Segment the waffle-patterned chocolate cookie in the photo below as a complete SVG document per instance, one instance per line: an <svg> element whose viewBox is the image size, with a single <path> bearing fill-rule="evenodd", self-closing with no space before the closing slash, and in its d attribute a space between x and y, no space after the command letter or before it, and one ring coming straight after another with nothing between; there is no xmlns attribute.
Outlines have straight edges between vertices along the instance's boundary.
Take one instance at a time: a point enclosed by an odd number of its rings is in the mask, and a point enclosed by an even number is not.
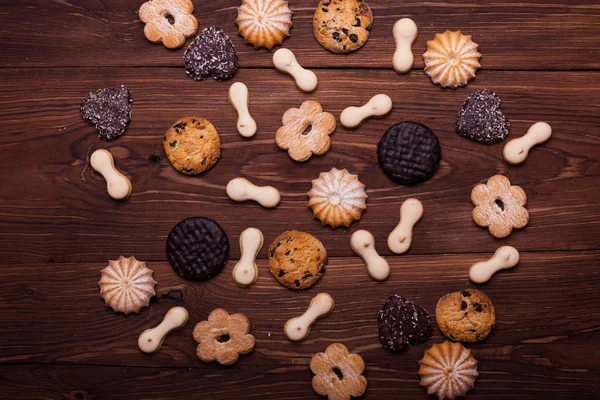
<svg viewBox="0 0 600 400"><path fill-rule="evenodd" d="M184 278L190 280L202 281L210 279L215 276L222 270L228 259L229 253L229 244L227 236L223 229L211 219L200 217L186 219L177 224L170 233L167 240L166 250L169 262L175 271Z"/></svg>
<svg viewBox="0 0 600 400"><path fill-rule="evenodd" d="M389 128L378 144L378 155L379 163L386 175L399 184L412 185L424 182L433 176L437 170L441 157L441 148L437 137L430 128L422 124L414 122L401 122Z"/></svg>

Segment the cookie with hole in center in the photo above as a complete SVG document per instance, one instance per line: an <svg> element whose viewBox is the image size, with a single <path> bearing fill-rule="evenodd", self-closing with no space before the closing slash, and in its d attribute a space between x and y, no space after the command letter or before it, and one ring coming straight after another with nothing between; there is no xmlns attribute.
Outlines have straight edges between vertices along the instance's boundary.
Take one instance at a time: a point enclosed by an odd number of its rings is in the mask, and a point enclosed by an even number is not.
<svg viewBox="0 0 600 400"><path fill-rule="evenodd" d="M325 266L327 262L327 253L322 243L315 237L307 233L294 230L289 230L276 237L269 247L268 254L268 259L269 269L274 278L282 285L290 289L297 290L301 290L309 288L319 281L325 272Z"/></svg>
<svg viewBox="0 0 600 400"><path fill-rule="evenodd" d="M177 171L187 175L195 175L208 170L215 165L221 153L221 142L217 131L213 125L206 119L194 117L186 117L180 119L173 124L165 134L163 138L163 148L170 162Z"/></svg>
<svg viewBox="0 0 600 400"><path fill-rule="evenodd" d="M315 12L313 20L313 29L315 37L322 47L334 53L347 53L357 50L365 44L369 36L373 21L373 15L369 6L362 0L321 0Z"/></svg>

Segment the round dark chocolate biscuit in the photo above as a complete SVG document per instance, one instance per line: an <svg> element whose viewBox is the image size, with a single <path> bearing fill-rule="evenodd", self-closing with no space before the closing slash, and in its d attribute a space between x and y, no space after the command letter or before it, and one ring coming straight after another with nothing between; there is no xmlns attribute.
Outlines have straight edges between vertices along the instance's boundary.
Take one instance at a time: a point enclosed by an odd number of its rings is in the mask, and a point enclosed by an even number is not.
<svg viewBox="0 0 600 400"><path fill-rule="evenodd" d="M212 26L204 29L187 48L184 55L184 62L187 74L195 80L202 80L211 76L218 81L223 81L233 78L239 68L239 63L237 54L234 46L228 36L218 27Z"/></svg>
<svg viewBox="0 0 600 400"><path fill-rule="evenodd" d="M502 140L509 134L510 124L509 120L505 117L500 108L502 102L495 92L484 90L480 90L471 93L464 103L455 122L455 130L459 135L483 144L491 144L496 143Z"/></svg>
<svg viewBox="0 0 600 400"><path fill-rule="evenodd" d="M371 10L364 0L322 0L316 9L313 20L313 29L315 37L320 44L326 49L334 53L347 53L357 50L365 44L369 36L373 21L373 15Z"/></svg>
<svg viewBox="0 0 600 400"><path fill-rule="evenodd" d="M196 217L186 219L180 222L173 228L168 237L166 247L167 256L170 264L178 274L188 280L203 281L210 279L218 274L224 268L229 256L229 244L227 236L223 229L215 222L208 218Z"/></svg>
<svg viewBox="0 0 600 400"><path fill-rule="evenodd" d="M422 124L414 122L401 122L389 128L378 144L378 157L379 163L386 175L399 184L414 185L425 181L434 175L438 168L441 157L441 148L437 137L430 128Z"/></svg>
<svg viewBox="0 0 600 400"><path fill-rule="evenodd" d="M441 297L438 302L436 308L436 322L441 332L452 341L473 342L478 342L484 339L488 336L495 325L496 318L494 306L489 297L479 290L475 289L467 289L448 294Z"/></svg>
<svg viewBox="0 0 600 400"><path fill-rule="evenodd" d="M88 94L81 104L81 111L82 117L86 123L95 125L98 137L104 140L113 140L120 136L124 133L131 118L132 107L131 105L132 101L130 92L124 85L119 88L109 88L99 89Z"/></svg>
<svg viewBox="0 0 600 400"><path fill-rule="evenodd" d="M416 344L427 340L431 336L433 327L429 314L421 307L399 295L394 294L389 297L379 314L378 323L379 338L384 348L391 351L398 352L404 352L410 347Z"/></svg>
<svg viewBox="0 0 600 400"><path fill-rule="evenodd" d="M180 119L173 124L165 134L163 138L163 147L168 159L175 169L184 174L193 175L201 173L213 167L216 163L221 153L221 145L220 138L214 126L206 119L194 117L186 117Z"/></svg>
<svg viewBox="0 0 600 400"><path fill-rule="evenodd" d="M290 289L299 290L306 289L312 286L319 281L325 272L325 266L327 263L327 253L322 243L316 238L308 233L291 230L283 233L276 238L269 247L268 254L268 259L269 269L274 278L282 285Z"/></svg>

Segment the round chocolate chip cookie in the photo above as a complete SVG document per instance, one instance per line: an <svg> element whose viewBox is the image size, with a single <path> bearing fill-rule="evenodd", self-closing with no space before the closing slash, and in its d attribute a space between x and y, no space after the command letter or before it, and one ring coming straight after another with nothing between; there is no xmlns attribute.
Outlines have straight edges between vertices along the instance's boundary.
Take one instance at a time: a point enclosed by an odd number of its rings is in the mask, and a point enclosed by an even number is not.
<svg viewBox="0 0 600 400"><path fill-rule="evenodd" d="M440 298L436 307L436 319L438 327L445 336L454 341L471 342L478 342L484 339L489 335L495 324L496 319L494 306L490 299L482 292L476 289L466 289L459 292L450 293Z"/></svg>
<svg viewBox="0 0 600 400"><path fill-rule="evenodd" d="M313 29L315 37L320 44L326 49L334 53L347 53L357 50L365 44L369 36L369 31L372 29L373 15L371 10L364 0L321 0L315 12L313 22Z"/></svg>
<svg viewBox="0 0 600 400"><path fill-rule="evenodd" d="M164 136L163 141L164 150L170 162L176 170L184 174L191 175L195 175L203 172L214 166L220 156L221 150L221 144L219 136L215 128L208 120L194 117L186 117L178 120L169 129Z"/></svg>
<svg viewBox="0 0 600 400"><path fill-rule="evenodd" d="M276 280L282 285L290 289L299 290L306 289L312 286L321 279L325 271L325 266L327 262L327 256L326 251L322 243L316 238L308 233L291 230L283 233L276 238L271 244L268 251L269 261L269 270Z"/></svg>

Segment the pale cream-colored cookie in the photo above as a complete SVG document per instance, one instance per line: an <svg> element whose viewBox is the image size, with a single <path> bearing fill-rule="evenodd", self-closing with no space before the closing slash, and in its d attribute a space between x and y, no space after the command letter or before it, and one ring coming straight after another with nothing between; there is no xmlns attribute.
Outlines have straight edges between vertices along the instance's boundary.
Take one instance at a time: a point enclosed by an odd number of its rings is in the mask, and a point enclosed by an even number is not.
<svg viewBox="0 0 600 400"><path fill-rule="evenodd" d="M487 282L495 273L501 270L513 268L518 264L520 257L519 251L511 246L501 246L489 260L478 262L472 265L469 271L469 278L472 282L480 284Z"/></svg>
<svg viewBox="0 0 600 400"><path fill-rule="evenodd" d="M256 258L263 245L264 239L262 232L258 229L254 228L248 228L240 234L240 245L241 257L239 261L235 266L232 273L235 282L242 287L248 287L254 284L258 277L258 267L256 263Z"/></svg>
<svg viewBox="0 0 600 400"><path fill-rule="evenodd" d="M358 230L351 235L350 244L353 251L362 258L366 265L369 276L374 280L379 281L384 281L390 276L390 267L387 261L376 252L375 245L375 240L373 235L369 232L365 230Z"/></svg>
<svg viewBox="0 0 600 400"><path fill-rule="evenodd" d="M235 22L239 28L239 34L245 39L246 43L250 43L256 48L265 47L270 50L274 46L278 44L282 44L284 39L290 36L290 30L292 26L292 13L288 6L288 2L283 0L242 0L242 4L237 10L238 16Z"/></svg>
<svg viewBox="0 0 600 400"><path fill-rule="evenodd" d="M335 117L329 113L323 111L321 104L315 101L309 100L303 103L300 108L293 108L286 111L282 119L283 126L279 128L276 134L276 143L283 150L287 150L290 157L296 161L301 162L307 161L313 154L318 155L323 155L330 149L330 140L329 136L335 131L336 125ZM306 128L310 128L309 132L305 134Z"/></svg>
<svg viewBox="0 0 600 400"><path fill-rule="evenodd" d="M412 46L418 35L418 29L414 21L408 18L402 18L395 23L393 29L393 35L396 46L392 61L394 69L399 73L404 74L408 72L412 69L414 61L414 56L412 50Z"/></svg>
<svg viewBox="0 0 600 400"><path fill-rule="evenodd" d="M518 165L524 162L527 158L532 147L545 142L550 139L552 133L552 129L550 125L544 122L537 122L531 126L526 134L519 138L510 141L504 146L503 154L505 161L513 165Z"/></svg>
<svg viewBox="0 0 600 400"><path fill-rule="evenodd" d="M275 188L271 186L257 186L244 178L234 178L227 184L226 191L228 197L237 202L255 201L265 208L274 208L280 203L281 199L280 192Z"/></svg>
<svg viewBox="0 0 600 400"><path fill-rule="evenodd" d="M308 308L303 315L288 320L284 327L284 333L291 341L301 341L308 337L312 325L319 319L328 315L333 311L334 305L334 300L328 293L320 293L312 299Z"/></svg>
<svg viewBox="0 0 600 400"><path fill-rule="evenodd" d="M192 14L194 6L191 0L149 0L140 7L139 12L139 16L141 21L146 24L144 28L144 33L147 39L154 43L163 43L166 48L173 49L180 48L185 43L185 39L194 36L198 29L198 23L196 18Z"/></svg>
<svg viewBox="0 0 600 400"><path fill-rule="evenodd" d="M298 62L293 52L285 48L281 48L274 53L273 58L273 63L276 69L281 72L290 75L295 81L298 88L304 92L309 93L313 92L318 87L318 80L316 76L313 72L302 67Z"/></svg>
<svg viewBox="0 0 600 400"><path fill-rule="evenodd" d="M392 108L392 101L390 97L384 94L379 94L374 96L364 105L360 107L349 107L343 110L342 114L340 116L340 121L343 126L349 129L358 128L367 118L382 117L388 114Z"/></svg>
<svg viewBox="0 0 600 400"><path fill-rule="evenodd" d="M182 328L186 323L188 319L188 313L186 309L182 307L173 307L168 311L159 325L153 328L145 330L138 338L138 346L140 350L146 353L153 353L158 351L161 347L167 335L173 331Z"/></svg>
<svg viewBox="0 0 600 400"><path fill-rule="evenodd" d="M249 138L255 135L257 130L257 125L255 121L252 117L248 109L249 101L249 92L247 86L241 82L237 82L232 84L229 90L228 95L229 102L238 114L237 125L237 129L242 137Z"/></svg>
<svg viewBox="0 0 600 400"><path fill-rule="evenodd" d="M125 200L131 195L132 187L130 180L117 170L114 164L114 159L112 155L109 151L102 149L95 151L90 158L90 164L92 168L103 176L106 182L108 195L116 200Z"/></svg>

